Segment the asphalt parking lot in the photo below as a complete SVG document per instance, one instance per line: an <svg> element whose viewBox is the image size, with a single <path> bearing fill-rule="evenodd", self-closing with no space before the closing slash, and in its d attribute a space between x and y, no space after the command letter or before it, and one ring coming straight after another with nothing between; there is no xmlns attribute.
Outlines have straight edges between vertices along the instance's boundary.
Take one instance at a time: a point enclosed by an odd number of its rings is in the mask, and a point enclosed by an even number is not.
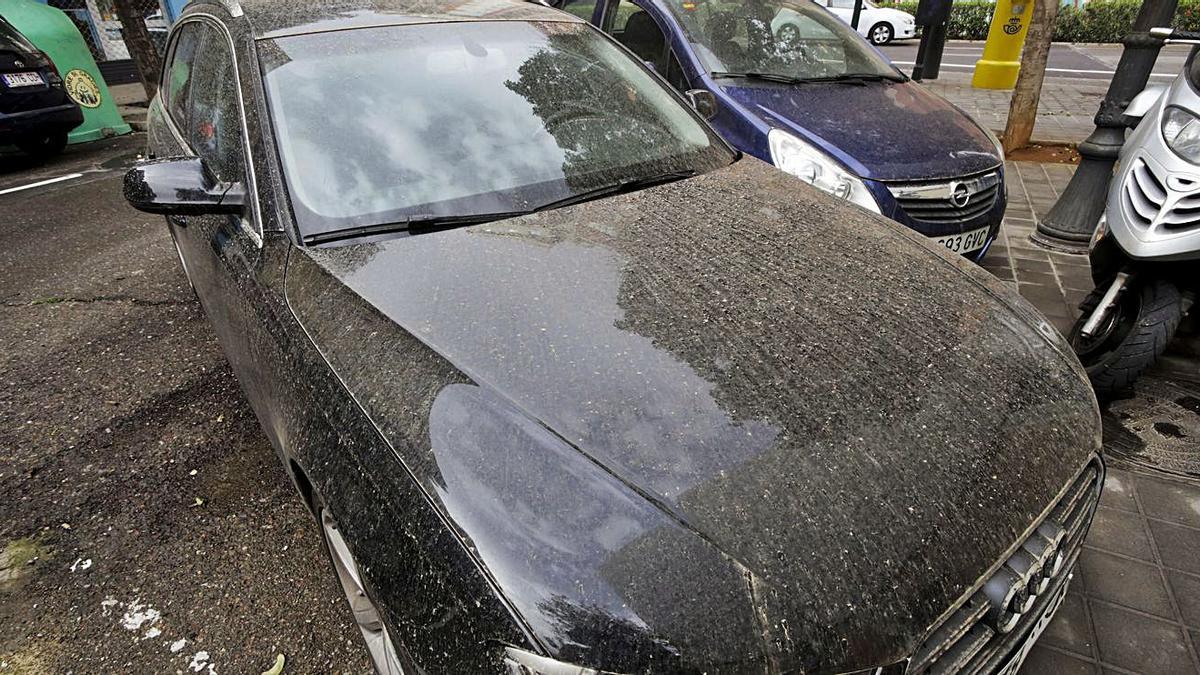
<svg viewBox="0 0 1200 675"><path fill-rule="evenodd" d="M258 673L270 668L277 654L286 654L289 672L368 672L365 653L318 545L318 535L248 407L182 274L161 220L131 211L120 197L122 169L145 143L140 135L73 150L50 166L33 168L6 157L0 163L0 481L0 672L183 672ZM73 173L84 174L68 181L4 194L15 186Z"/></svg>
<svg viewBox="0 0 1200 675"><path fill-rule="evenodd" d="M145 142L141 135L79 147L46 167L0 156L0 524L0 673L118 672L259 673L284 653L288 672L367 672L369 667L312 525L233 379L201 309L190 293L161 219L129 210L120 196L121 176ZM1067 603L1034 652L1024 672L1199 673L1200 616L1195 593L1200 586L1200 492L1193 484L1130 472L1136 461L1112 467L1109 488ZM1014 172L1045 172L1045 185L1028 176L1014 184L1004 240L994 248L984 266L1029 297L1051 286L1060 290L1038 306L1060 327L1070 323L1077 276L1060 256L1043 253L1026 243L1035 218L1070 175L1027 165ZM1149 455L1138 434L1150 439L1164 420L1153 404L1134 400L1117 405L1105 426L1124 431L1132 460ZM1157 385L1175 387L1159 398L1196 401L1200 385L1173 384L1164 374ZM1189 416L1159 454L1178 454L1197 423Z"/></svg>

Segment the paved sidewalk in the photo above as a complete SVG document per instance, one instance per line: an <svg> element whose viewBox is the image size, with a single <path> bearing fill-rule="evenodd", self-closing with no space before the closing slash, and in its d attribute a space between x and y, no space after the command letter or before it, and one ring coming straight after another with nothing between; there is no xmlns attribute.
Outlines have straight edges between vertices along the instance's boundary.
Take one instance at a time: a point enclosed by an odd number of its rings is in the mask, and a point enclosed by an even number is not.
<svg viewBox="0 0 1200 675"><path fill-rule="evenodd" d="M1200 388L1151 375L1146 386L1175 386L1177 407L1196 400L1196 410L1177 409L1195 420L1164 429L1183 432L1185 438L1155 439L1159 424L1131 429L1128 420L1170 412L1149 407L1138 396L1106 406L1105 445L1109 468L1104 495L1063 607L1032 653L1022 673L1139 673L1172 674L1200 673L1200 479L1182 480L1149 470L1117 442L1128 444L1126 437L1142 433L1146 442L1170 439L1186 450L1200 455L1200 434L1186 438L1188 430L1200 429ZM1046 315L1061 332L1067 332L1077 315L1077 304L1092 287L1086 256L1065 255L1039 248L1028 240L1038 218L1047 212L1073 173L1072 165L1009 162L1008 171L1010 202L1001 236L982 263L985 268L1012 285Z"/></svg>
<svg viewBox="0 0 1200 675"><path fill-rule="evenodd" d="M1054 144L1077 144L1086 138L1094 128L1093 119L1106 92L1107 81L1048 77L1044 81L1037 119L1032 137L1034 142ZM943 72L938 80L923 82L924 86L960 107L982 124L999 134L1003 131L1007 118L1012 91L976 89L970 85L971 73Z"/></svg>

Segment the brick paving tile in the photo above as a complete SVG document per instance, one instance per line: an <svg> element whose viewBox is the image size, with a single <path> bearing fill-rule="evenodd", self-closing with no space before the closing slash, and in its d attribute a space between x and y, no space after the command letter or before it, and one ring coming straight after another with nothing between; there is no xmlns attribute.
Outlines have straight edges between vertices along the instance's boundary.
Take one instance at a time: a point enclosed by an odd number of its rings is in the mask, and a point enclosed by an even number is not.
<svg viewBox="0 0 1200 675"><path fill-rule="evenodd" d="M1180 613L1184 624L1193 629L1200 630L1200 577L1194 576L1181 572L1169 570L1166 575L1172 592L1179 605Z"/></svg>
<svg viewBox="0 0 1200 675"><path fill-rule="evenodd" d="M1079 564L1087 594L1091 597L1142 611L1163 618L1170 619L1174 617L1174 611L1164 579L1153 562L1144 562L1108 553L1089 547L1082 553Z"/></svg>
<svg viewBox="0 0 1200 675"><path fill-rule="evenodd" d="M1032 649L1027 660L1022 669L1022 673L1028 674L1063 675L1092 675L1099 672L1094 664L1087 660L1080 659L1076 656L1039 644Z"/></svg>
<svg viewBox="0 0 1200 675"><path fill-rule="evenodd" d="M1101 507L1098 511L1096 519L1089 534L1089 544L1105 550L1148 561L1154 561L1154 556L1149 534L1146 532L1144 520L1140 514L1112 510Z"/></svg>
<svg viewBox="0 0 1200 675"><path fill-rule="evenodd" d="M1190 526L1200 528L1200 494L1181 485L1159 481L1136 476L1134 480L1138 488L1138 493L1145 512L1150 517L1163 519Z"/></svg>
<svg viewBox="0 0 1200 675"><path fill-rule="evenodd" d="M1200 575L1200 529L1191 528L1184 526L1156 520L1148 520L1153 537L1165 566L1194 574Z"/></svg>
<svg viewBox="0 0 1200 675"><path fill-rule="evenodd" d="M1128 611L1117 606L1104 603L1090 602L1090 608L1098 639L1097 643L1101 662L1136 672L1165 674L1194 672L1195 667L1182 629L1177 625Z"/></svg>

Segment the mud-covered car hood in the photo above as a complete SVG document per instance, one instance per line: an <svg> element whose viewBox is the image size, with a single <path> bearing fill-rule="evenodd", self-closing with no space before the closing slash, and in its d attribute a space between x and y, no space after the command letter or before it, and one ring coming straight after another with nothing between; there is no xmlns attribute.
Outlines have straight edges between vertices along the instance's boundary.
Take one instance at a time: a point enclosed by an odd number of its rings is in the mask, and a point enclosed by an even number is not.
<svg viewBox="0 0 1200 675"><path fill-rule="evenodd" d="M999 167L1002 162L991 139L970 117L942 98L913 82L879 82L862 85L842 83L811 83L795 86L762 83L738 86L739 80L719 80L724 91L773 126L785 129L824 149L861 177L884 181L909 181L942 178L957 178Z"/></svg>
<svg viewBox="0 0 1200 675"><path fill-rule="evenodd" d="M504 222L293 255L288 272L288 301L346 384L470 545L498 586L552 654L609 669L848 670L894 662L912 651L929 628L1026 532L1099 445L1099 415L1083 374L1062 341L1028 305L970 264L939 253L899 226L834 200L756 160L745 159L726 169L682 182ZM436 373L426 388L412 384L417 373Z"/></svg>

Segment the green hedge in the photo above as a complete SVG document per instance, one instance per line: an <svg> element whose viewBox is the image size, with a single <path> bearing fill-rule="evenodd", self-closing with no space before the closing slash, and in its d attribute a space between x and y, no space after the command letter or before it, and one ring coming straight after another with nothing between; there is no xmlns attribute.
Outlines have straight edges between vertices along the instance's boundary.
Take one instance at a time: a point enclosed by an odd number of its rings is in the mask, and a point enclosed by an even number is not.
<svg viewBox="0 0 1200 675"><path fill-rule="evenodd" d="M1060 42L1116 43L1130 31L1141 4L1140 0L1091 0L1079 8L1062 6L1056 22L1054 40ZM977 0L960 0L953 3L948 32L950 39L964 39L981 40L986 38L994 7L994 3ZM1200 30L1200 0L1180 0L1173 27L1191 30ZM905 0L887 5L915 15L917 1Z"/></svg>

